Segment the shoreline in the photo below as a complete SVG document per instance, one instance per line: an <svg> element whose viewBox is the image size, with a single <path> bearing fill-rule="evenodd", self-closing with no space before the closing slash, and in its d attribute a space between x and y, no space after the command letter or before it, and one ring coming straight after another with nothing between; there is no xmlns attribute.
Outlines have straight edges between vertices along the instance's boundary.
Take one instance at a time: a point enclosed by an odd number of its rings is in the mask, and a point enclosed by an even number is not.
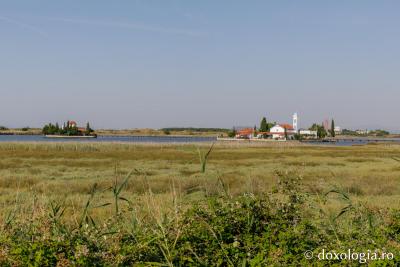
<svg viewBox="0 0 400 267"><path fill-rule="evenodd" d="M217 135L183 135L185 134L179 135L161 135L163 134L158 135L154 135L134 134L130 135L118 134L97 134L97 137L158 137L185 138L217 138ZM35 136L54 137L56 136L61 138L68 137L78 137L76 138L83 137L91 137L89 136L69 136L51 135L47 135L47 136L40 133L8 133L0 132L0 136Z"/></svg>
<svg viewBox="0 0 400 267"><path fill-rule="evenodd" d="M163 129L141 128L112 129L98 128L95 131L96 134L100 136L191 136L208 137L227 136L229 129L209 128L192 128L172 128L169 130ZM33 127L33 128L25 127L27 128L5 128L0 130L0 135L42 135L42 128Z"/></svg>
<svg viewBox="0 0 400 267"><path fill-rule="evenodd" d="M215 137L225 141L232 139L228 137L220 132L215 133L205 132L190 132L192 133L184 132L181 133L177 132L171 132L171 134L166 134L161 131L156 130L152 131L149 131L145 129L141 130L103 130L101 129L96 131L97 136L112 137L177 137ZM400 134L391 134L386 136L371 136L343 135L337 136L333 138L327 138L330 140L338 140L359 139L366 140L371 139L378 140L393 139L400 138ZM20 135L31 136L38 135L42 135L41 129L32 128L27 131L23 131L18 129L12 129L0 131L0 136L5 135L16 136ZM218 137L222 134L224 137Z"/></svg>
<svg viewBox="0 0 400 267"><path fill-rule="evenodd" d="M97 136L75 136L59 135L45 135L42 137L47 138L65 138L72 139L76 138L74 139L87 138L97 138Z"/></svg>

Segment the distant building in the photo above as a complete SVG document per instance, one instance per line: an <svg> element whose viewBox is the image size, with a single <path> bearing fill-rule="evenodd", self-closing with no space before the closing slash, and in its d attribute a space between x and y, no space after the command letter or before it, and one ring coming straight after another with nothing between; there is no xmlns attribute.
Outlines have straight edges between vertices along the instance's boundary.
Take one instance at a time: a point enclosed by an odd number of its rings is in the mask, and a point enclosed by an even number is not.
<svg viewBox="0 0 400 267"><path fill-rule="evenodd" d="M292 125L288 124L277 124L272 127L268 132L260 132L256 131L255 126L254 128L248 127L233 127L236 131L235 138L240 139L255 139L253 138L262 139L271 139L280 140L293 139L298 132L298 117L297 113L294 113L292 119Z"/></svg>
<svg viewBox="0 0 400 267"><path fill-rule="evenodd" d="M316 139L318 138L318 134L317 131L309 130L305 129L301 129L300 128L299 133L304 139Z"/></svg>
<svg viewBox="0 0 400 267"><path fill-rule="evenodd" d="M360 135L365 135L369 134L369 132L366 128L366 130L356 130L355 132Z"/></svg>
<svg viewBox="0 0 400 267"><path fill-rule="evenodd" d="M286 135L287 137L287 139L294 139L294 135L297 134L292 125L288 124L277 124L271 128L269 134L271 135L273 139L285 139Z"/></svg>
<svg viewBox="0 0 400 267"><path fill-rule="evenodd" d="M252 128L244 128L242 129L237 131L236 136L234 136L238 139L252 139L254 136L254 129Z"/></svg>
<svg viewBox="0 0 400 267"><path fill-rule="evenodd" d="M68 121L68 126L74 128L78 126L76 122L74 121Z"/></svg>
<svg viewBox="0 0 400 267"><path fill-rule="evenodd" d="M334 131L336 135L338 135L342 134L342 130L340 126L335 126Z"/></svg>

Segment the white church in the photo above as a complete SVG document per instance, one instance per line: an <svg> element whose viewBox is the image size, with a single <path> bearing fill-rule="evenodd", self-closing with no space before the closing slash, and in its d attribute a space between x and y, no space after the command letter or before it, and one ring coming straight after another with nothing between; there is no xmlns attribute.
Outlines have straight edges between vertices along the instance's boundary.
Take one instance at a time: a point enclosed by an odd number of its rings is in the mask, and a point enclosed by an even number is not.
<svg viewBox="0 0 400 267"><path fill-rule="evenodd" d="M273 139L277 140L294 139L296 133L297 135L298 131L298 117L297 113L293 113L293 120L292 125L288 124L277 124L270 129L270 134L272 138Z"/></svg>

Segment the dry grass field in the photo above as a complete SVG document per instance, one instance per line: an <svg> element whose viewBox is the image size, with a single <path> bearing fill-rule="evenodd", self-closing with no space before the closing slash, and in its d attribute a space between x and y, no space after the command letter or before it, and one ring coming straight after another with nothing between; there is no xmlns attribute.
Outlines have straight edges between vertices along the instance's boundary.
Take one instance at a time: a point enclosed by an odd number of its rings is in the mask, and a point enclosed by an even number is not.
<svg viewBox="0 0 400 267"><path fill-rule="evenodd" d="M211 198L226 194L232 199L247 194L261 196L275 191L282 174L293 173L301 180L301 191L330 218L336 215L343 208L344 202L334 197L326 201L319 201L330 190L335 190L345 193L351 200L354 206L358 205L377 212L400 209L400 145L371 145L347 147L297 145L289 143L262 143L253 145L242 143L216 143L208 159L205 173L201 172L199 153L205 154L211 144L185 144L180 145L164 144L83 143L25 143L0 143L0 220L4 222L12 220L28 221L47 216L50 208L56 204L62 206L65 212L61 220L68 225L79 225L85 206L90 198L90 216L97 222L104 222L116 215L116 198L114 189L123 188L119 193L118 211L128 214L134 214L145 230L151 224L162 225L162 221L180 210L186 210L196 205L204 205ZM96 194L90 195L94 184L97 185ZM130 215L123 220L130 221Z"/></svg>
<svg viewBox="0 0 400 267"><path fill-rule="evenodd" d="M134 169L125 191L126 198L142 198L150 190L160 199L170 196L172 190L186 201L199 200L205 196L215 194L218 189L219 178L225 183L232 195L247 193L259 194L271 190L277 181L276 171L293 171L303 177L303 182L306 191L312 194L322 194L335 187L349 194L353 199L374 207L400 208L400 163L395 159L400 158L400 145L373 145L346 147L327 146L323 147L309 146L273 145L219 144L215 146L208 160L206 173L201 173L197 148L206 151L209 144L190 145L90 144L0 144L0 215L18 201L21 205L31 204L31 199L34 195L41 204L49 200L63 200L68 207L78 207L83 204L93 184L97 183L101 189L105 189L111 186L115 179L116 174L121 178ZM111 196L104 194L101 200L108 201Z"/></svg>

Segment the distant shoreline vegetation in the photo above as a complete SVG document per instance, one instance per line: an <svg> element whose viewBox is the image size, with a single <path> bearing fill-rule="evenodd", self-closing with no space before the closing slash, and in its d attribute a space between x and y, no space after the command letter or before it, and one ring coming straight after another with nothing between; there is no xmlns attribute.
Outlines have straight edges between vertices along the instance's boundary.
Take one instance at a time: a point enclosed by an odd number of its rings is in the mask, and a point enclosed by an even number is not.
<svg viewBox="0 0 400 267"><path fill-rule="evenodd" d="M343 129L342 132L343 135L356 136L369 136L384 137L390 135L391 133L385 130L378 129L369 131L367 130L353 130Z"/></svg>
<svg viewBox="0 0 400 267"><path fill-rule="evenodd" d="M215 136L213 135L232 137L236 136L237 129L215 128L182 127L170 127L166 128L157 129L145 128L123 129L96 129L96 135L109 136L138 136L136 135L145 136L174 135L185 136ZM39 135L43 134L48 135L57 135L57 134L65 123L61 126L56 123L50 123L41 128L37 128L26 126L22 128L11 128L0 124L0 135ZM391 133L385 130L357 130L343 129L340 135L342 137L348 136L367 137L400 137L400 133ZM313 124L314 125L308 129L320 129L320 137L324 136L328 133L321 125ZM75 127L81 132L79 136L87 134L86 128ZM74 136L74 129L71 129L68 133ZM64 136L68 135L67 131L66 131L60 135ZM272 123L265 125L270 127ZM94 135L92 129L90 134Z"/></svg>
<svg viewBox="0 0 400 267"><path fill-rule="evenodd" d="M85 128L78 127L77 123L73 121L68 121L61 126L57 123L53 124L51 123L47 124L43 127L42 132L43 135L54 136L91 136L95 137L96 135L93 130L90 126L89 122L87 123Z"/></svg>
<svg viewBox="0 0 400 267"><path fill-rule="evenodd" d="M163 133L167 135L171 133L172 132L184 132L203 133L214 133L212 132L219 133L227 133L231 130L230 129L220 128L203 128L185 127L171 127L167 128L164 128L160 129Z"/></svg>

